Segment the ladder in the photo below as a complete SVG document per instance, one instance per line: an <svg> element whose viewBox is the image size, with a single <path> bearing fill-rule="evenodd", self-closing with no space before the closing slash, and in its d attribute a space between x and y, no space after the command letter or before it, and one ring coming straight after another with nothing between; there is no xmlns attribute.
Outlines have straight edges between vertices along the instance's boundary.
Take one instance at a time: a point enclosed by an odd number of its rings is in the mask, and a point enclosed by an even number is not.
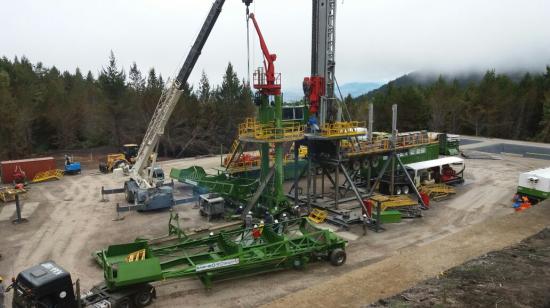
<svg viewBox="0 0 550 308"><path fill-rule="evenodd" d="M239 139L235 139L232 144L230 152L225 162L224 163L224 168L229 169L231 165L234 161L240 157L244 149Z"/></svg>

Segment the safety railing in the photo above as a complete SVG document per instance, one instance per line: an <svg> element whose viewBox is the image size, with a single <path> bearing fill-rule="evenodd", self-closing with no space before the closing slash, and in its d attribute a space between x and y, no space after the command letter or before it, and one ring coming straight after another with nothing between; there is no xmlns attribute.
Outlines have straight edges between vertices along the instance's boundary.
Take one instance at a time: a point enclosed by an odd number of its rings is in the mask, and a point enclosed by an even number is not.
<svg viewBox="0 0 550 308"><path fill-rule="evenodd" d="M357 128L366 126L364 122L354 121L350 121L348 122L341 122L329 123L322 125L321 130L321 135L327 137L336 137L357 136L365 133Z"/></svg>
<svg viewBox="0 0 550 308"><path fill-rule="evenodd" d="M271 122L264 124L259 123L253 119L247 119L245 122L239 125L239 134L240 138L244 138L255 139L259 141L270 142L282 142L298 140L303 138L305 130L305 125L295 122L284 122L281 128L275 127L275 123Z"/></svg>
<svg viewBox="0 0 550 308"><path fill-rule="evenodd" d="M275 73L274 76L273 84L270 84L268 81L267 75L264 69L260 67L254 72L253 77L253 84L255 88L260 88L271 87L275 86L276 87L281 87L281 74L279 73Z"/></svg>
<svg viewBox="0 0 550 308"><path fill-rule="evenodd" d="M342 148L346 151L348 156L352 156L376 153L381 153L389 151L392 149L391 136L382 137L373 139L372 142L366 141L360 141L358 142L354 140L347 141L342 142ZM418 133L408 133L400 135L396 138L395 149L404 149L433 143L437 143L437 141L432 141L426 132L420 132Z"/></svg>
<svg viewBox="0 0 550 308"><path fill-rule="evenodd" d="M231 164L227 169L231 172L240 172L254 170L260 167L260 165L261 161L259 157L257 159L241 161L236 161Z"/></svg>
<svg viewBox="0 0 550 308"><path fill-rule="evenodd" d="M260 168L261 163L261 159L259 155L251 159L234 161L227 169L230 173L234 173L255 170ZM294 154L286 154L283 159L283 165L294 162ZM275 156L270 154L269 156L270 162L271 166L275 160Z"/></svg>

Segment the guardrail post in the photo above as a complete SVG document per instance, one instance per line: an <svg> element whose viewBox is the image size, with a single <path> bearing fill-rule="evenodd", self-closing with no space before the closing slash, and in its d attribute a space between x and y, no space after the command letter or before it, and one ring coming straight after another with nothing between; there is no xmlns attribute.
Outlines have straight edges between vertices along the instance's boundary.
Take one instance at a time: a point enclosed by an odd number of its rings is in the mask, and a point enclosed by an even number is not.
<svg viewBox="0 0 550 308"><path fill-rule="evenodd" d="M29 221L25 218L22 218L21 215L21 209L19 196L18 192L15 196L15 201L17 217L16 219L11 222L14 224L18 224L27 222Z"/></svg>
<svg viewBox="0 0 550 308"><path fill-rule="evenodd" d="M101 198L100 202L106 202L109 200L105 198L104 189L103 185L101 188Z"/></svg>

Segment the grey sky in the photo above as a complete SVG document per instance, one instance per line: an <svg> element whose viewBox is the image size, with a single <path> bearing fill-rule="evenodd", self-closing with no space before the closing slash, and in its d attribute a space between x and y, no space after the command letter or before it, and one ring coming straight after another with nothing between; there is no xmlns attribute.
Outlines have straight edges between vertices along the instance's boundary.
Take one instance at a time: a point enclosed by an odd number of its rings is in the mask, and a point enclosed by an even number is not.
<svg viewBox="0 0 550 308"><path fill-rule="evenodd" d="M407 72L422 69L453 71L494 68L501 70L517 68L541 69L550 62L550 0L339 0L337 20L337 77L340 83L356 81L387 81ZM212 0L61 0L57 1L33 0L0 0L2 15L0 21L0 54L9 57L25 55L33 62L41 61L47 66L54 65L63 70L73 71L78 66L85 72L90 70L95 74L106 64L109 51L113 50L120 64L127 70L134 60L143 73L153 66L166 77L174 75L182 62L211 5ZM309 74L310 54L311 0L257 0L253 7L272 52L279 56L275 66L283 75L283 87L294 89L300 88L303 77ZM246 72L246 37L243 5L240 0L227 0L219 20L189 81L195 84L204 68L213 83L219 83L228 61L233 63L242 78ZM254 66L259 64L261 55L255 39Z"/></svg>

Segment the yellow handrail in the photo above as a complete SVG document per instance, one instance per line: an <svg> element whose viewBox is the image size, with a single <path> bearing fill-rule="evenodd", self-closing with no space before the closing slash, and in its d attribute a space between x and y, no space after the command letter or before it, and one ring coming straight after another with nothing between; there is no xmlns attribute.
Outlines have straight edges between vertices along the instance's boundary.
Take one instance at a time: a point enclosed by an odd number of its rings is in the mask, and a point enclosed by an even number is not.
<svg viewBox="0 0 550 308"><path fill-rule="evenodd" d="M271 122L264 124L259 123L254 119L245 119L247 120L239 125L239 134L240 138L249 138L269 142L282 142L302 139L305 131L305 125L295 122L285 122L281 128L275 127L275 123Z"/></svg>
<svg viewBox="0 0 550 308"><path fill-rule="evenodd" d="M366 123L357 121L350 121L348 122L341 122L329 123L322 125L321 130L321 135L328 137L351 136L355 136L364 134L364 132L358 130L359 127L364 127Z"/></svg>

